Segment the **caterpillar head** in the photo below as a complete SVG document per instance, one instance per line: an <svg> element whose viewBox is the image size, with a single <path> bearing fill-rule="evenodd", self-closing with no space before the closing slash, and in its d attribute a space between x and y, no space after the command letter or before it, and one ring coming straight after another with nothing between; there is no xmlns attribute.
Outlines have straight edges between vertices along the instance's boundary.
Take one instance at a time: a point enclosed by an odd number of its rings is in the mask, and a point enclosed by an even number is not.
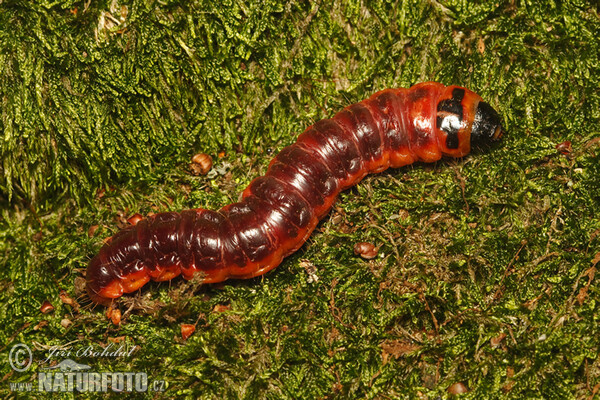
<svg viewBox="0 0 600 400"><path fill-rule="evenodd" d="M437 116L436 120L442 153L448 156L461 157L467 154L474 148L485 149L501 138L504 133L500 116L489 104L483 101L479 95L465 88L457 86L449 86L444 89L437 104Z"/></svg>
<svg viewBox="0 0 600 400"><path fill-rule="evenodd" d="M471 131L471 147L485 148L500 140L504 133L501 120L499 115L487 102L480 101L477 107Z"/></svg>

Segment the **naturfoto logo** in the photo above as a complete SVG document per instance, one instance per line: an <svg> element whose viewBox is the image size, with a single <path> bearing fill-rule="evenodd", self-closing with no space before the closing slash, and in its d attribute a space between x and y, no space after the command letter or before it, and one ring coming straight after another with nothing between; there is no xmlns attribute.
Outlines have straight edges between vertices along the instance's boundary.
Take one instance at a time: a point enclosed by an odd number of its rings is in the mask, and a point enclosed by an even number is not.
<svg viewBox="0 0 600 400"><path fill-rule="evenodd" d="M30 382L10 382L11 391L68 392L106 392L110 390L117 392L128 392L163 391L167 388L164 380L155 380L149 385L147 374L143 372L127 372L123 371L103 372L93 372L91 366L74 360L68 357L85 357L89 358L112 357L130 357L138 346L129 347L110 344L105 347L84 346L78 349L53 346L49 348L47 358L39 363L45 365L37 375L37 386ZM9 362L15 372L25 372L33 365L33 353L27 344L19 343L11 348L9 355ZM64 358L53 365L50 364Z"/></svg>

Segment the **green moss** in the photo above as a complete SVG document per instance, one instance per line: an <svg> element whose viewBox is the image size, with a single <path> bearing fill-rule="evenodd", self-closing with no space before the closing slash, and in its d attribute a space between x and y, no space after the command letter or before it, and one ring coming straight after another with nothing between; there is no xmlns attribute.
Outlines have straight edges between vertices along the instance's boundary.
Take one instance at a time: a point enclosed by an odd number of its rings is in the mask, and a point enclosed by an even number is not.
<svg viewBox="0 0 600 400"><path fill-rule="evenodd" d="M104 346L115 338L140 347L129 359L77 358L97 371L145 371L152 380L166 380L168 395L194 398L447 398L449 385L462 381L470 390L463 398L591 398L600 384L600 292L596 271L600 251L599 58L600 21L597 8L587 2L397 2L287 3L276 0L256 3L226 2L217 10L212 2L44 2L0 1L0 205L0 341L5 358L15 343L29 344L37 361L45 359L47 345ZM407 87L424 79L468 86L501 111L509 134L501 147L460 160L413 166L372 176L345 193L303 248L266 277L202 288L180 281L150 287L136 309L122 303L123 323L116 327L106 320L103 309L73 308L60 302L60 292L77 297L76 282L100 245L131 214L201 207L216 209L234 200L251 179L264 172L272 154L291 142L307 126L385 87ZM4 363L0 367L0 391L11 397L9 382L32 382L45 363L19 374ZM213 178L192 176L187 165L196 152L212 154L218 174ZM379 256L369 262L353 255L353 245L361 240L380 245ZM180 323L197 323L196 332L186 341L181 340ZM314 264L318 281L312 281L300 261L305 259ZM46 298L56 307L54 313L43 315L38 309ZM555 145L570 140L573 152L561 155Z"/></svg>

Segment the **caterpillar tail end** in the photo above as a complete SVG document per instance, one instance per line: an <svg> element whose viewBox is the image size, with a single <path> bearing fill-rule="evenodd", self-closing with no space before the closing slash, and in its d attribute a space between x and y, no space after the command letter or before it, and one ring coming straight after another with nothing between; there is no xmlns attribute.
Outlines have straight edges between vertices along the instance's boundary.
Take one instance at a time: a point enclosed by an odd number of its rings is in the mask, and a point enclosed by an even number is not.
<svg viewBox="0 0 600 400"><path fill-rule="evenodd" d="M86 273L86 291L88 296L92 302L106 306L110 305L113 300L123 295L124 289L119 278L110 273L112 269L103 264L98 254L97 256L92 259L88 266Z"/></svg>
<svg viewBox="0 0 600 400"><path fill-rule="evenodd" d="M86 289L88 297L95 303L106 305L110 305L113 300L120 297L125 293L131 293L137 291L151 280L158 281L167 281L172 279L181 274L182 270L179 264L174 264L167 267L157 267L152 270L147 269L144 264L137 259L121 268L108 262L103 262L100 254L93 258L88 266L86 274ZM186 278L191 278L191 275Z"/></svg>
<svg viewBox="0 0 600 400"><path fill-rule="evenodd" d="M86 288L87 295L92 302L98 304L105 306L109 306L113 301L115 299L121 296L123 294L114 294L114 290L112 293L109 293L105 290L96 291L88 281ZM116 285L110 285L113 286L118 286ZM119 282L114 282L117 283Z"/></svg>

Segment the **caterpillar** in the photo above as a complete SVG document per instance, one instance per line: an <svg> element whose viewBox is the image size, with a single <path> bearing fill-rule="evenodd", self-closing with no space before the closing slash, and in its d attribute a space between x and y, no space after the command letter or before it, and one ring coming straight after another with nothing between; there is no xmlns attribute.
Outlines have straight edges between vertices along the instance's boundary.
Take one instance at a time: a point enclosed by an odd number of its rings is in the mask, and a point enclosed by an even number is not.
<svg viewBox="0 0 600 400"><path fill-rule="evenodd" d="M408 88L388 89L377 92L364 101L348 106L331 118L318 121L299 135L295 143L284 148L270 163L265 175L254 179L243 192L240 201L226 206L217 211L198 209L156 214L120 231L110 238L90 262L86 274L86 291L93 302L107 305L114 299L137 290L150 281L166 281L182 275L186 280L201 272L204 283L216 283L232 278L251 278L264 274L277 266L283 258L298 250L308 238L320 219L328 213L340 192L356 184L368 174L381 172L389 167L396 168L419 162L430 163L440 160L443 156L459 158L468 154L472 147L487 148L504 134L499 114L475 93L460 86L447 86L434 82L424 82Z"/></svg>

